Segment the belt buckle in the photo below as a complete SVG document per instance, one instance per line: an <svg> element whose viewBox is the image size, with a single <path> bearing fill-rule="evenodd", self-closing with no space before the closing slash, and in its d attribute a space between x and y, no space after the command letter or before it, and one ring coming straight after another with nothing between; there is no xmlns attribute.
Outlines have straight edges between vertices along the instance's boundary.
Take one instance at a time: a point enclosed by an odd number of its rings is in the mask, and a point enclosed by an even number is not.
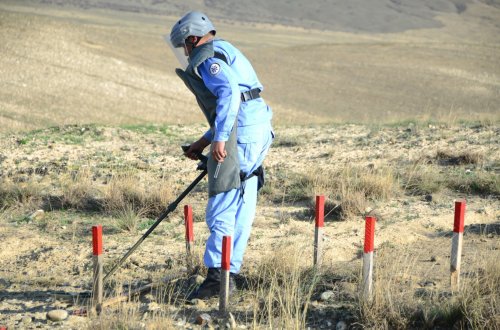
<svg viewBox="0 0 500 330"><path fill-rule="evenodd" d="M244 92L242 93L241 94L241 98L242 102L246 102L250 100L251 100L251 95L247 95L250 93L248 92Z"/></svg>

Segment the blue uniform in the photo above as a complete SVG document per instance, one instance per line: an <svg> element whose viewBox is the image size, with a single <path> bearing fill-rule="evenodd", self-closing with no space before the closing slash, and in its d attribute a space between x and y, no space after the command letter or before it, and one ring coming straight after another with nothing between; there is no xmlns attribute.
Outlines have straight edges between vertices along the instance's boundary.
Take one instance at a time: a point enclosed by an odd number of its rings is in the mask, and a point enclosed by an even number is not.
<svg viewBox="0 0 500 330"><path fill-rule="evenodd" d="M257 88L262 91L263 87L250 63L242 53L228 42L221 40L214 40L214 50L218 53L223 54L226 61L215 57L207 58L198 68L198 72L207 88L217 97L216 115L213 133L210 129L204 136L208 141L227 141L237 117L237 145L240 168L244 173L250 174L261 165L265 157L274 137L271 126L272 112L262 98L253 99L245 102L241 101L241 93ZM254 217L257 199L257 177L254 176L243 182L240 188L221 193L209 198L206 210L206 221L210 232L203 261L208 268L217 268L221 266L222 238L227 235L232 237L233 245L231 259L231 273L239 273Z"/></svg>

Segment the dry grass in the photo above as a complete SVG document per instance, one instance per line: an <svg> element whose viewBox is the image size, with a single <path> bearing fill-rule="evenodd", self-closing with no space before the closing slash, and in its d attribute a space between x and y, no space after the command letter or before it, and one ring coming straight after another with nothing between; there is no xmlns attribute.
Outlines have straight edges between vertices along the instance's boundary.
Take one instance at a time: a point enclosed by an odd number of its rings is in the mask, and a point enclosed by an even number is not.
<svg viewBox="0 0 500 330"><path fill-rule="evenodd" d="M378 169L348 165L340 169L334 170L326 170L319 168L310 169L306 172L286 172L282 175L279 169L275 171L278 175L277 179L264 189L262 193L275 202L287 203L306 202L309 206L313 213L315 204L314 195L326 195L325 213L332 217L345 219L365 214L366 210L373 201L384 201L398 193L399 189L395 176L390 168L382 168Z"/></svg>
<svg viewBox="0 0 500 330"><path fill-rule="evenodd" d="M23 182L14 182L5 178L0 186L0 207L5 208L14 208L22 206L29 208L31 206L38 203L43 190L43 186L32 180L27 180Z"/></svg>
<svg viewBox="0 0 500 330"><path fill-rule="evenodd" d="M249 288L255 295L255 301L253 309L254 318L252 327L257 328L266 327L286 329L304 329L307 325L306 323L310 301L319 277L313 269L304 267L304 250L297 246L291 246L280 250L265 259L260 263L255 271L256 277L255 287Z"/></svg>
<svg viewBox="0 0 500 330"><path fill-rule="evenodd" d="M475 329L500 329L500 265L495 258L488 258L484 264L478 266L477 271L474 276L465 282L462 286L463 290L459 299L461 313L463 314L464 321L463 323Z"/></svg>
<svg viewBox="0 0 500 330"><path fill-rule="evenodd" d="M374 284L374 294L371 302L360 295L358 303L360 324L364 326L385 329L401 329L414 328L433 329L437 327L468 329L496 329L500 326L498 317L500 310L500 279L499 266L494 257L493 250L485 254L485 260L476 260L473 264L468 266L470 276L462 275L461 291L453 296L447 287L415 288L419 261L424 255L407 250L397 252L382 248L377 251ZM442 249L448 247L440 245L434 248ZM444 267L440 267L442 271L446 271Z"/></svg>
<svg viewBox="0 0 500 330"><path fill-rule="evenodd" d="M419 195L436 193L440 191L443 187L442 178L441 180L442 175L437 167L430 165L424 165L417 162L416 164L408 168L405 168L400 176L402 177L403 189L410 194L415 195Z"/></svg>
<svg viewBox="0 0 500 330"><path fill-rule="evenodd" d="M100 184L95 181L95 173L88 167L84 166L49 179L50 183L40 180L35 177L29 177L22 181L14 181L4 178L0 186L0 208L2 212L2 218L13 220L29 220L27 216L37 209L43 208L47 210L70 209L86 212L104 212L116 219L117 227L123 230L135 231L139 223L146 218L155 218L176 197L177 188L168 178L151 182L149 178L145 180L138 175L126 170L112 177L107 184Z"/></svg>
<svg viewBox="0 0 500 330"><path fill-rule="evenodd" d="M468 164L480 165L484 162L485 156L483 152L475 151L465 151L443 150L438 150L436 155L436 159L440 163L444 165L470 165Z"/></svg>
<svg viewBox="0 0 500 330"><path fill-rule="evenodd" d="M459 191L477 194L498 192L498 177L494 171L498 158L487 153L475 163L452 166L438 165L434 156L408 164L406 158L396 161L394 167L363 166L365 159L349 162L344 158L333 164L331 159L339 156L333 149L324 157L325 150L308 148L290 134L270 157L269 180L262 196L266 198L259 209L258 235L252 236L249 255L255 267L243 275L249 279L250 286L241 289L242 303L237 305L237 322L256 328L302 328L324 324L325 315L320 313L324 308L332 322L342 320L355 327L392 328L416 328L451 327L497 329L499 273L496 257L498 250L476 256L476 262L463 267L463 292L449 297L446 285L418 288L418 282L432 274L448 275L447 258L441 255L442 269L421 259L429 257L405 245L411 234L395 242L396 246L383 246L378 249L375 261L375 296L372 304L353 298L341 302L317 302L319 294L332 288L340 298L349 294L340 284L333 267L316 272L309 267L312 249L302 245L313 232L298 214L304 210L314 210L312 196L323 193L327 198L326 212L347 220L362 214L373 205L384 205L383 215L392 221L414 207L426 211L416 221L395 223L394 227L415 228L433 238L426 242L427 237L415 239L429 249L449 252L449 244L438 244L443 230L439 219L449 210L439 210L448 206L425 203L413 196L401 197L401 193L422 194L445 190L447 203ZM103 157L96 161L100 168L81 166L80 159L68 161L69 169L54 165L46 175L27 175L25 158L39 157L30 153L39 146L28 143L21 146L25 153L8 153L11 176L3 176L0 186L0 218L4 222L23 219L39 207L48 193L65 201L65 210L46 214L46 219L31 225L18 220L19 227L5 226L13 230L29 230L46 227L50 229L40 241L49 237L53 241L73 235L73 242L87 245L89 236L80 234L96 218L104 218L114 228L134 231L149 223L144 218L163 208L177 196L179 187L184 188L190 177L184 177L184 163L177 159L167 166L178 166L166 169L162 144L149 135L136 137L136 142L118 129L118 140L94 141L100 148L103 142L119 151L119 142L123 135L129 151L112 158ZM149 300L160 306L157 310L145 310L145 301L131 303L110 311L100 319L92 318L90 328L129 328L174 326L180 316L192 324L196 307L182 305L179 299L186 291L172 284ZM165 271L164 263L152 251L157 248L169 254L170 268L184 265L182 216L179 211L166 229L148 242L153 248L140 256L146 261L139 266L123 267L124 277L152 279L150 269ZM331 224L335 234L326 236L324 241L343 249L343 258L353 258L358 248L358 221ZM473 202L468 210L474 219L486 219L496 212L491 200L472 195ZM402 145L410 145L428 130L408 137L382 127L369 138L377 139L386 134ZM124 241L133 243L136 233L124 235L113 231L109 236L111 252L119 254ZM204 236L197 234L193 266L201 273ZM187 199L201 209L206 201L205 187L201 185ZM153 165L140 169L136 167L136 155L146 155ZM273 254L265 257L259 254L270 241L277 235L278 246L272 245ZM288 216L289 226L279 222L279 215L273 212L280 207ZM55 157L50 150L29 168L37 168L48 162L43 157ZM306 152L313 160L309 166L295 166ZM376 163L390 163L394 156L389 154L392 144L381 150L389 156ZM143 150L146 137L149 143L161 146L153 152ZM97 214L87 206L89 198L102 207ZM485 249L480 240L495 242L486 236L474 241L474 248ZM280 158L283 154L291 160L291 167L286 167ZM382 228L381 236L385 237L393 224L389 223ZM59 271L55 285L61 285L66 279ZM40 279L40 283L51 284L50 274ZM354 268L360 264L354 259L344 263ZM19 268L15 262L11 261L9 270ZM364 127L350 132L356 137ZM345 314L356 315L355 319L344 319ZM116 134L114 128L110 133L104 129L105 136ZM348 279L348 284L355 287L355 279ZM195 216L202 218L203 211L196 211ZM27 252L25 259L32 260L31 252ZM365 150L359 150L364 159L367 155ZM217 305L209 303L211 313ZM302 132L302 126L290 132ZM488 134L494 135L495 130L487 130ZM178 179L157 179L169 176ZM356 142L350 136L348 143ZM88 155L80 151L83 159ZM481 166L485 162L493 166Z"/></svg>
<svg viewBox="0 0 500 330"><path fill-rule="evenodd" d="M78 170L62 176L61 180L62 200L63 204L76 209L79 210L85 209L88 201L99 198L99 191L95 183L92 178L93 174L91 170L87 167L83 167Z"/></svg>
<svg viewBox="0 0 500 330"><path fill-rule="evenodd" d="M453 190L469 194L476 194L486 196L490 195L496 198L500 197L500 178L498 174L490 171L478 170L473 171L469 170L460 169L450 172L445 181L447 187Z"/></svg>

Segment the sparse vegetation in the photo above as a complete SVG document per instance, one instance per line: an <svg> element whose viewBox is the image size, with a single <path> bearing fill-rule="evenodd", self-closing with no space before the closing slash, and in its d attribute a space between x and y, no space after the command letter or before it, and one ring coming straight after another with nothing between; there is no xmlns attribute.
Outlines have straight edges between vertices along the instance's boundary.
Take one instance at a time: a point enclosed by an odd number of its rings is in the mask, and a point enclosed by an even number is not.
<svg viewBox="0 0 500 330"><path fill-rule="evenodd" d="M422 281L418 284L420 288L414 289L415 284L413 280L416 266L421 255L417 252L406 250L402 253L398 252L393 248L388 249L380 249L377 253L377 258L379 265L375 281L375 291L373 301L366 301L359 295L360 317L363 325L378 328L404 329L409 328L433 328L437 327L450 328L495 329L500 325L497 317L500 306L498 303L500 296L498 288L498 265L489 258L484 262L477 260L469 267L475 269L471 276L463 278L462 291L455 295L448 291L442 291L436 288L433 281ZM492 254L492 250L485 255Z"/></svg>
<svg viewBox="0 0 500 330"><path fill-rule="evenodd" d="M407 223L417 224L422 222L421 210L417 212L402 211L398 201L402 198L414 203L424 194L465 192L480 199L484 196L498 196L498 181L492 165L498 160L485 154L477 161L452 166L441 164L431 157L422 157L413 162L404 161L381 165L337 161L332 165L321 149L307 148L308 155L318 163L307 166L291 166L278 157L276 162L271 154L267 185L261 195L261 208L279 209L279 213L264 221L275 221L286 239L273 247L277 252L266 258L253 259L254 267L244 272L245 284L241 289L243 310L237 320L257 327L303 328L309 326L333 324L342 320L352 325L396 328L419 327L450 327L456 324L494 329L498 292L492 270L477 270L482 277L463 279L467 289L454 296L448 296L445 290L418 284L437 271L446 278L447 267L422 269L422 255L414 255L414 250L404 249L398 241L388 240L378 249L374 301L370 304L356 297L357 280L337 276L336 267L353 267L352 263L314 270L307 261L312 251L305 247L304 237L310 235L311 228L301 226L305 219L312 219L314 210L314 195L326 194L326 219L343 219L346 225L358 227L357 219L382 205L393 209L379 228L383 233ZM107 143L110 138L117 144L112 155L106 152L92 153L92 157L98 157L97 166L90 166L83 148L78 158L72 159L65 154L59 159L44 160L41 156L33 164L24 156L4 159L2 165L12 164L8 175L1 178L2 223L34 228L43 235L61 231L74 244L87 244L83 230L95 222L94 215L113 234L106 236L112 241L125 239L115 235L128 231L127 243L120 243L118 253L130 245L138 233L150 227L154 218L176 197L181 187L185 187L195 173L183 170L187 161L180 158L169 164L170 170L163 170L164 164L154 160L163 156L161 144L153 142L161 136L145 131L119 130L95 127L107 138L92 143ZM176 324L180 314L187 321L193 311L185 308L182 299L184 291L179 285L168 286L171 298L159 295L151 301L171 307L150 314L150 318L143 320L144 311L133 301L128 309L111 309L107 320L91 319L91 327L126 326L143 323L152 326L165 323ZM177 245L177 254L143 265L136 259L126 263L124 270L135 277L149 278L147 269L172 270L184 265L182 212L178 211L148 239L149 248L163 246L163 240L169 240L168 246ZM203 241L207 234L201 229L197 234L192 271L202 274ZM196 205L197 226L204 229L203 216L205 189L201 184L192 194ZM340 310L319 298L326 288L332 288L344 308ZM372 142L399 130L382 126L365 141L366 148L372 148ZM274 152L303 153L307 146L301 144L293 147L277 144ZM430 223L423 228L436 232L441 243L444 238L442 226ZM140 158L147 153L150 165L137 167L136 149ZM31 214L41 207L48 212L40 219L31 218ZM152 138L147 148L136 148L145 135ZM326 321L323 315L332 307L335 316ZM29 150L38 146L36 140L20 147ZM405 137L402 143L412 143L419 135ZM70 220L59 219L60 214L73 212ZM263 241L266 235L257 234L250 240ZM352 253L359 256L360 250L354 242ZM469 272L486 266L468 266ZM48 282L47 278L40 277L37 283ZM448 246L439 246L438 250L448 250ZM355 237L349 229L346 237ZM342 153L336 153L333 157L342 158ZM289 213L288 208L295 208L295 213ZM336 130L349 129L340 125ZM481 291L481 296L469 290Z"/></svg>
<svg viewBox="0 0 500 330"><path fill-rule="evenodd" d="M253 327L257 328L264 327L291 329L304 329L307 325L307 321L309 304L319 278L319 274L313 269L304 267L304 250L297 246L285 247L266 259L262 260L255 272L255 283L249 287L251 293L253 291L255 301L253 307Z"/></svg>
<svg viewBox="0 0 500 330"><path fill-rule="evenodd" d="M263 96L273 109L276 138L266 162L267 184L262 190L242 273L237 276L239 289L231 306L237 327L260 328L500 329L500 292L498 201L500 195L498 142L499 74L498 43L500 11L492 1L464 3L460 0L440 3L451 15L427 6L423 12L395 1L376 8L401 15L411 8L413 19L403 22L412 25L418 17L443 26L400 33L344 33L222 20L216 23L219 36L235 42L251 59L266 89ZM155 217L198 175L195 163L184 158L178 145L196 140L207 128L194 98L173 73L178 63L161 40L174 13L197 2L191 0L168 11L169 18L143 11L171 6L166 2L108 1L96 10L93 1L66 1L1 1L0 6L2 53L0 67L2 74L0 110L0 295L0 325L10 328L62 326L77 329L139 329L192 328L201 311L211 315L214 322L200 327L226 327L227 321L216 317L217 301L197 305L185 304L184 297L205 272L203 264L204 242L209 233L204 222L206 180L182 202L193 206L196 222L192 268L186 262L182 208L165 219L104 287L110 297L146 283L159 283L153 291L107 309L101 316L72 317L60 325L46 320L45 311L55 308L77 311L85 304L54 299L54 293L90 291L92 272L90 226L103 224L105 271L153 224ZM372 25L374 21L332 20L330 12L310 12L311 4L302 3L298 12L287 12L289 6L247 3L227 9L247 16L247 7L257 8L258 21L285 17L282 23L296 22L314 28L320 23ZM449 248L453 202L458 198L467 200L461 290L452 294L449 289ZM375 294L371 303L359 296L364 214L376 215ZM316 194L326 195L323 266L312 268L314 200ZM220 12L221 1L205 1L208 9ZM399 29L398 21L384 19L384 25ZM167 275L175 278L167 284L161 280ZM104 6L120 7L119 14ZM279 8L279 15L267 15Z"/></svg>

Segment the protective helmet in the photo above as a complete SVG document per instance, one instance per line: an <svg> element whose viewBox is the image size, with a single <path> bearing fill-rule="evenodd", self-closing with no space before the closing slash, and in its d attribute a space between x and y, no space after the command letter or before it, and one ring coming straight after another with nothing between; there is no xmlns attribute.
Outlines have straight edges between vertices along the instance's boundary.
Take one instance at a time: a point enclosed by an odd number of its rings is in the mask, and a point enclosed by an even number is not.
<svg viewBox="0 0 500 330"><path fill-rule="evenodd" d="M170 40L171 44L175 47L180 47L184 46L185 40L190 36L194 36L201 37L212 31L213 31L215 35L215 28L212 23L205 14L195 11L191 11L184 15L172 28L170 35Z"/></svg>

